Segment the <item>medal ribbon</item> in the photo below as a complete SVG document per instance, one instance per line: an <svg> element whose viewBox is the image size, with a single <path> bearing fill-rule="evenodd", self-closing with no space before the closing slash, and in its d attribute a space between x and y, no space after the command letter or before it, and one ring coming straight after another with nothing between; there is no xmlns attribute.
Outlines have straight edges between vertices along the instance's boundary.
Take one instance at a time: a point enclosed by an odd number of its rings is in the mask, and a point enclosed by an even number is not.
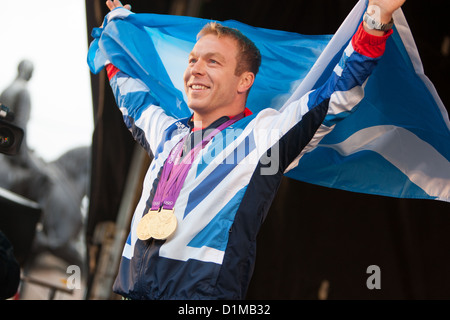
<svg viewBox="0 0 450 320"><path fill-rule="evenodd" d="M172 210L178 197L188 173L191 166L198 153L209 143L216 134L244 117L244 112L227 121L213 130L211 133L198 144L188 152L182 160L182 149L187 137L187 135L177 143L171 152L163 167L163 169L152 204L151 210L157 211L162 207L163 209Z"/></svg>

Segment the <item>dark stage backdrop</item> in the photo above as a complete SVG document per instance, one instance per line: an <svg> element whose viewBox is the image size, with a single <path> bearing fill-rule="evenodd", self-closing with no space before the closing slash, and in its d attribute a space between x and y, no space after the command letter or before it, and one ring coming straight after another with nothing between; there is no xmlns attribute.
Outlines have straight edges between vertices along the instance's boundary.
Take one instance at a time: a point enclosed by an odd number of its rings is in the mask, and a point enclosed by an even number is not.
<svg viewBox="0 0 450 320"><path fill-rule="evenodd" d="M247 295L247 299L450 299L450 205L439 201L419 200L404 200L352 193L315 186L285 178L258 237L258 253L254 275ZM92 84L95 121L90 205L87 238L91 239L96 225L103 221L115 221L135 143L124 126L103 71L100 75L92 75ZM323 34L334 33L357 1L303 1L259 0L245 1L229 0L194 1L199 4L196 16L219 20L233 19L256 26L310 34ZM403 10L413 32L427 75L435 85L445 105L449 107L449 52L441 49L445 37L450 37L444 1L410 1L405 3ZM173 13L173 0L132 1L133 12ZM88 30L100 25L107 10L103 0L86 0ZM372 265L379 266L381 274L381 289L368 289L366 282L370 275L366 269Z"/></svg>

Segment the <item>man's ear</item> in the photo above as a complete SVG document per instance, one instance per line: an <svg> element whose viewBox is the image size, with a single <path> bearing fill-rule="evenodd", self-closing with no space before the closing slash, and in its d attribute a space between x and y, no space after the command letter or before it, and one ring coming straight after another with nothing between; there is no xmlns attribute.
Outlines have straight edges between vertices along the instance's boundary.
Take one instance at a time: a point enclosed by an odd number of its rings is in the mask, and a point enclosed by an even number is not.
<svg viewBox="0 0 450 320"><path fill-rule="evenodd" d="M254 82L255 78L255 77L254 73L253 73L249 71L245 72L242 72L244 73L240 76L240 80L238 88L238 93L244 93L248 91L252 86Z"/></svg>

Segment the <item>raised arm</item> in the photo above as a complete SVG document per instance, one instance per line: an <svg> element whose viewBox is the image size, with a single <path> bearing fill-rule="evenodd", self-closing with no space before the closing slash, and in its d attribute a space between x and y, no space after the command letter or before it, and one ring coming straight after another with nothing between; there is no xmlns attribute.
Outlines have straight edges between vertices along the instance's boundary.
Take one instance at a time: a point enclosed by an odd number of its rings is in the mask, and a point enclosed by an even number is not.
<svg viewBox="0 0 450 320"><path fill-rule="evenodd" d="M392 16L394 12L402 6L405 0L369 0L368 8L367 13L370 18L364 21L364 27L365 31L373 35L380 36L384 35L385 31L383 30L377 30L375 27L376 23L380 23L380 26L388 26L392 21Z"/></svg>
<svg viewBox="0 0 450 320"><path fill-rule="evenodd" d="M334 129L335 125L356 110L356 106L364 98L364 87L369 77L385 50L385 44L392 31L389 25L385 27L381 24L387 24L391 21L393 12L403 4L404 0L373 0L369 2L368 13L372 19L366 19L355 34L329 79L323 85L308 93L301 99L293 103L285 109L291 122L299 122L293 126L301 128L301 123L307 120L312 124L314 129L309 131L315 135L308 137L309 141L305 148L292 153L288 160L289 165L286 171L295 167L303 154L314 149L323 137ZM294 138L308 136L303 134L293 135ZM297 145L302 146L304 142L300 141ZM297 144L291 142L291 146Z"/></svg>
<svg viewBox="0 0 450 320"><path fill-rule="evenodd" d="M125 124L137 142L141 144L147 152L154 155L163 137L167 135L167 131L173 127L176 127L176 119L166 114L160 106L160 101L154 96L149 88L140 80L134 78L123 72L109 62L106 66L107 75L117 104L122 114ZM106 5L111 11L117 8L121 8L131 10L131 5L124 5L118 0L107 0Z"/></svg>

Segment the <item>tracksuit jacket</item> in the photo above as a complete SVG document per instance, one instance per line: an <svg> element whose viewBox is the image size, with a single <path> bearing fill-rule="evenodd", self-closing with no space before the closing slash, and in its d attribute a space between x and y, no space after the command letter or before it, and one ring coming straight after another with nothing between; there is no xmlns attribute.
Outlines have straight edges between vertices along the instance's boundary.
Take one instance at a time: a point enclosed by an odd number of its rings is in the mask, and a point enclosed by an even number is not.
<svg viewBox="0 0 450 320"><path fill-rule="evenodd" d="M256 114L246 111L246 116L218 134L203 148L192 164L174 208L178 226L173 236L165 240L138 240L136 233L137 224L150 208L164 163L173 147L186 135L192 134L191 118L176 119L166 114L157 104L149 89L137 79L133 79L110 64L107 68L111 86L125 123L134 137L153 158L145 177L142 194L133 216L130 232L124 247L119 269L113 289L116 293L131 299L244 299L254 268L257 235L279 186L284 173L297 166L303 154L312 150L325 134L332 130L336 122L348 116L363 97L365 83L384 51L386 40L390 33L382 37L371 36L360 26L329 79L321 87L309 92L280 111L268 108ZM226 121L229 117L223 117L210 126L215 127Z"/></svg>

